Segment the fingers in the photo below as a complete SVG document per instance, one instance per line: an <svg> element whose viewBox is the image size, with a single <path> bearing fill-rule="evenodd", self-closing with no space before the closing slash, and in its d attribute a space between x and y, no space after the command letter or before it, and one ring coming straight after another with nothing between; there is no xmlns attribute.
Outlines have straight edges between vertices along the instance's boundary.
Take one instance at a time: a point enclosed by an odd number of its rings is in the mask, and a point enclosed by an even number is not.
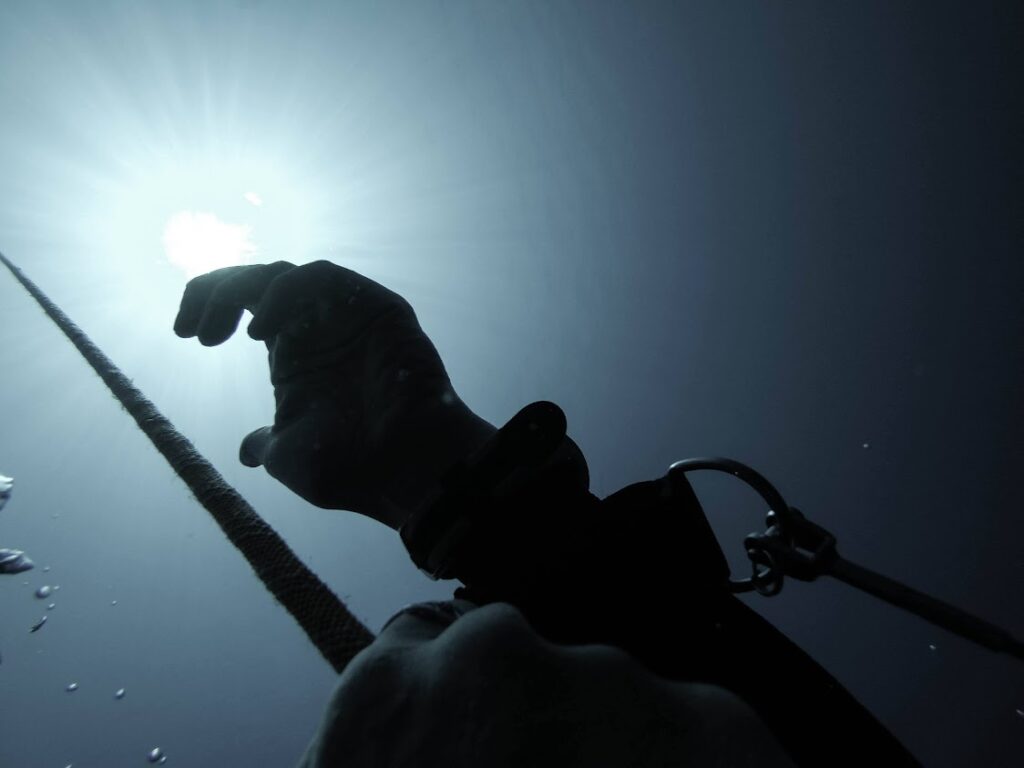
<svg viewBox="0 0 1024 768"><path fill-rule="evenodd" d="M363 311L379 312L388 298L402 299L382 286L356 272L326 261L317 261L277 275L263 295L248 329L249 336L256 340L266 340L304 320L313 321L311 315L315 308L328 304L351 308L353 318Z"/></svg>
<svg viewBox="0 0 1024 768"><path fill-rule="evenodd" d="M313 298L322 286L322 269L315 264L303 266L277 276L275 280L269 284L254 312L254 316L247 329L248 335L255 340L266 340L274 336L299 315L310 305Z"/></svg>
<svg viewBox="0 0 1024 768"><path fill-rule="evenodd" d="M174 326L175 333L182 338L197 336L202 344L209 346L220 344L232 335L237 327L244 309L254 309L259 303L268 286L280 275L294 269L294 265L287 262L278 262L268 265L255 265L224 268L193 279L187 285Z"/></svg>
<svg viewBox="0 0 1024 768"><path fill-rule="evenodd" d="M314 320L309 315L314 308L324 304L342 304L353 327L386 309L407 305L403 298L379 284L353 271L325 261L319 261L299 267L284 261L266 265L254 265L223 268L198 277L188 283L174 325L175 334L183 338L198 337L202 345L211 346L225 342L235 331L245 308L255 315L247 331L254 340L267 340L303 319Z"/></svg>
<svg viewBox="0 0 1024 768"><path fill-rule="evenodd" d="M230 274L237 272L242 267L230 267L199 276L189 281L186 286L174 324L174 331L180 338L189 338L195 336L209 297L218 283Z"/></svg>

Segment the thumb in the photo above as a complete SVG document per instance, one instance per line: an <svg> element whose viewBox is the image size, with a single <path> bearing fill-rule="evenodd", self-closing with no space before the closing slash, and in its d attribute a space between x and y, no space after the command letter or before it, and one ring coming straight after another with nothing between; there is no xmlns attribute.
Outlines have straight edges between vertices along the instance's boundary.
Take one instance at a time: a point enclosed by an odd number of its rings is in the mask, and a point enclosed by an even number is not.
<svg viewBox="0 0 1024 768"><path fill-rule="evenodd" d="M239 457L242 464L249 467L258 467L263 465L270 443L272 428L268 426L256 430L248 434L243 440L240 446Z"/></svg>

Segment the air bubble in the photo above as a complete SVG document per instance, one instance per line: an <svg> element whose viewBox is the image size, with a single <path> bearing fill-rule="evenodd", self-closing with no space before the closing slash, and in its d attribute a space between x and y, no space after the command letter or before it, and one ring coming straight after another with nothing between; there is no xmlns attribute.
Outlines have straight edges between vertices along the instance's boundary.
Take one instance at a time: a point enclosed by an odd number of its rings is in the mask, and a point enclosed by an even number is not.
<svg viewBox="0 0 1024 768"><path fill-rule="evenodd" d="M0 549L0 574L15 574L30 570L34 567L31 559L27 557L23 551L12 549ZM25 585L29 584L26 580Z"/></svg>
<svg viewBox="0 0 1024 768"><path fill-rule="evenodd" d="M114 697L116 700L120 700L124 698L126 692L124 688L120 688L115 692Z"/></svg>
<svg viewBox="0 0 1024 768"><path fill-rule="evenodd" d="M50 586L44 585L37 588L35 592L35 596L40 599L44 599L50 596L52 590Z"/></svg>
<svg viewBox="0 0 1024 768"><path fill-rule="evenodd" d="M73 682L67 685L66 690L68 692L73 692L77 690L79 686L78 685L78 684Z"/></svg>
<svg viewBox="0 0 1024 768"><path fill-rule="evenodd" d="M160 762L166 759L159 747L158 747L151 750L148 754L148 761L155 764Z"/></svg>

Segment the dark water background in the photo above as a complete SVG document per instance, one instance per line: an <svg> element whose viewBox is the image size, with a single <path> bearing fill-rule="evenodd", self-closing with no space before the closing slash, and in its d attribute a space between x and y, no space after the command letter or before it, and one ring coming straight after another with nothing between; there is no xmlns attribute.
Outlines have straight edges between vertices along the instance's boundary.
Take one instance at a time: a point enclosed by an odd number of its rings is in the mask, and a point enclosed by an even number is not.
<svg viewBox="0 0 1024 768"><path fill-rule="evenodd" d="M451 586L424 582L389 529L347 513L315 509L236 460L239 439L273 417L262 349L243 337L211 351L170 332L184 276L165 263L161 234L168 216L188 209L251 225L258 261L331 259L385 283L411 300L467 404L496 425L536 398L558 401L589 460L596 494L662 475L672 461L694 455L727 454L761 469L803 512L836 532L845 555L1024 634L1021 469L1024 456L1021 25L1019 4L844 2L407 2L4 2L0 7L0 248L55 298L375 630L404 603L449 595ZM0 582L0 767L135 766L157 745L175 766L290 765L313 732L334 682L327 667L72 349L11 279L0 273L0 472L16 478L15 496L0 517L0 546L25 548L40 567ZM1024 754L1024 668L837 584L821 582L753 603L840 679L929 766L1018 766ZM714 476L694 481L730 554L763 513L751 495ZM46 606L31 595L39 584L60 584L47 626L28 634ZM241 198L253 189L266 201L258 211Z"/></svg>

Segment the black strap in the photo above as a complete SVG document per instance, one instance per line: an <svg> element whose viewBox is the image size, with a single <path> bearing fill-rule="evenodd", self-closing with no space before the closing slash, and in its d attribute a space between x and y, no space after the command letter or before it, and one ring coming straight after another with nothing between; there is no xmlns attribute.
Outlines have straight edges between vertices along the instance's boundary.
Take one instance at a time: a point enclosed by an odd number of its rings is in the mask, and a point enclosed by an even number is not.
<svg viewBox="0 0 1024 768"><path fill-rule="evenodd" d="M621 647L658 675L671 679L717 684L737 694L754 709L799 766L855 765L915 766L919 764L900 742L820 665L728 591L728 570L690 486L678 476L633 484L602 500L567 479L570 473L553 469L532 485L504 498L489 498L487 510L477 510L472 539L465 539L452 568L465 585L454 595L480 604L499 601L515 604L540 634L557 643L606 643Z"/></svg>

